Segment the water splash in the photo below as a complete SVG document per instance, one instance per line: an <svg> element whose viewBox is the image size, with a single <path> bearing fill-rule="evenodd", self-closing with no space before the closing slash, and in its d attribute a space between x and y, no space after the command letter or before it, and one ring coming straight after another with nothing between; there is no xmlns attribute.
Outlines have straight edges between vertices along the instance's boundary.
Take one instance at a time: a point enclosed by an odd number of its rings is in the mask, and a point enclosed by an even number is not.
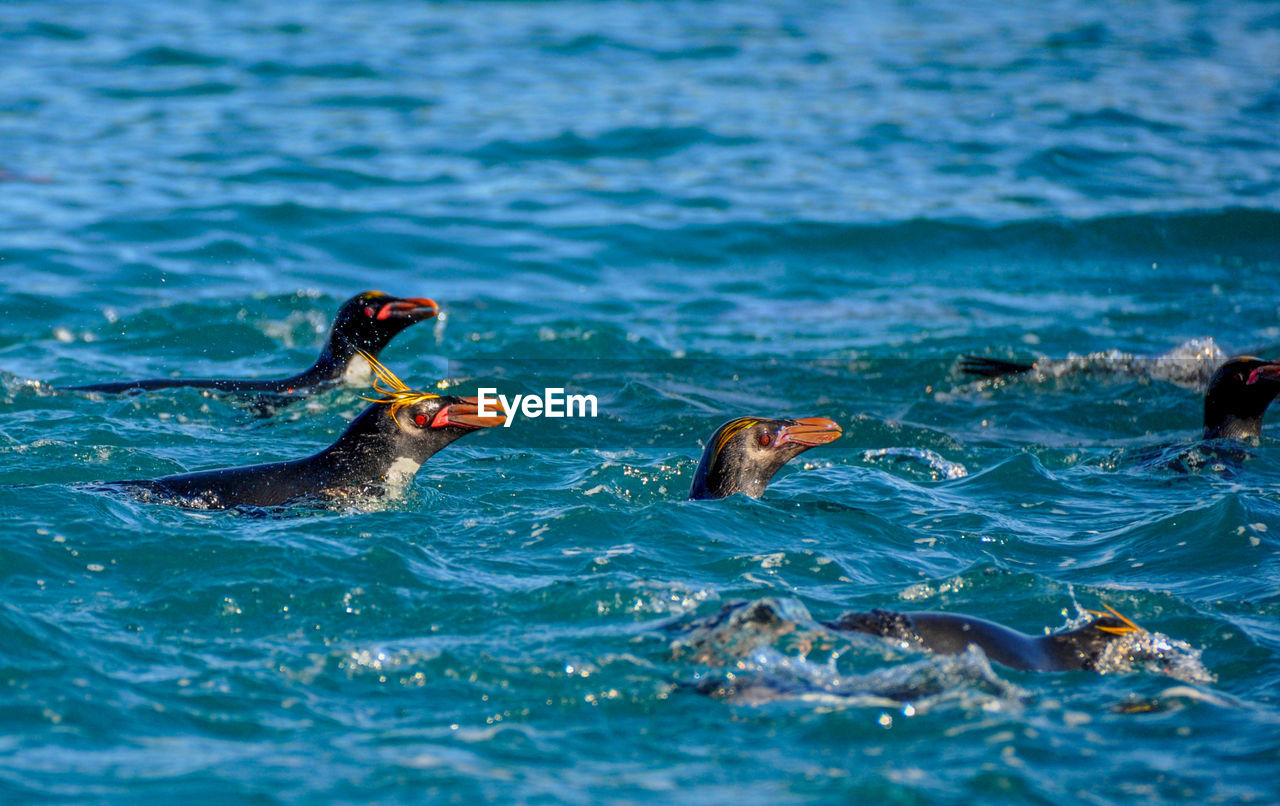
<svg viewBox="0 0 1280 806"><path fill-rule="evenodd" d="M1204 389L1218 368L1228 357L1211 336L1190 339L1158 357L1140 356L1114 349L1083 354L1070 353L1067 357L1059 359L1043 357L1037 359L1030 370L1021 376L1031 382L1038 383L1079 375L1113 376L1123 378L1148 378L1169 382L1182 387L1199 391ZM1009 376L1000 376L976 381L959 387L955 392L982 391L1002 386L1009 382Z"/></svg>
<svg viewBox="0 0 1280 806"><path fill-rule="evenodd" d="M702 693L743 704L756 705L788 700L829 705L911 707L912 713L945 703L971 705L980 700L984 708L998 708L1018 702L1025 692L997 675L986 656L975 648L955 655L931 655L902 663L905 647L870 636L835 631L814 621L801 603L790 599L765 598L754 602L735 602L688 626L688 632L672 643L672 656L702 665L707 669L697 674L694 687Z"/></svg>
<svg viewBox="0 0 1280 806"><path fill-rule="evenodd" d="M968 475L968 469L962 464L949 461L930 449L907 447L892 447L864 451L863 460L870 462L877 459L886 458L895 461L920 463L933 480L962 478Z"/></svg>

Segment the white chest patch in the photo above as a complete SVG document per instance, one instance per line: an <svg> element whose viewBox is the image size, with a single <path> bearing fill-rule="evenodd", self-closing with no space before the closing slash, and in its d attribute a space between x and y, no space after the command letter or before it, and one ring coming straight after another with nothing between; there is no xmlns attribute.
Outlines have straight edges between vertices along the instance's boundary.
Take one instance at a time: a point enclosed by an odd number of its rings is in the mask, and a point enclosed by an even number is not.
<svg viewBox="0 0 1280 806"><path fill-rule="evenodd" d="M359 386L368 385L372 382L373 376L370 364L363 356L356 354L349 360L342 377L342 382L347 385Z"/></svg>
<svg viewBox="0 0 1280 806"><path fill-rule="evenodd" d="M391 465L385 475L386 482L389 487L399 490L407 486L413 479L421 464L405 457L398 457Z"/></svg>

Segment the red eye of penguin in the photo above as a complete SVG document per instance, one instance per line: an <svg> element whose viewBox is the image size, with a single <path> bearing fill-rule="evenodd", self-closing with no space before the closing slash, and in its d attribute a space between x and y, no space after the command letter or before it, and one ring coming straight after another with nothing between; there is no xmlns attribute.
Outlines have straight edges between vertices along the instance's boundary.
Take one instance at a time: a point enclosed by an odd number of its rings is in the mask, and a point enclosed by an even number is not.
<svg viewBox="0 0 1280 806"><path fill-rule="evenodd" d="M771 442L771 436L767 433L761 433L759 437L759 442L761 446L768 446Z"/></svg>
<svg viewBox="0 0 1280 806"><path fill-rule="evenodd" d="M372 318L374 315L374 311L372 307L367 307L363 310L366 317Z"/></svg>
<svg viewBox="0 0 1280 806"><path fill-rule="evenodd" d="M417 414L414 419L416 424L419 426L423 426L426 424L427 420L426 416L422 414Z"/></svg>

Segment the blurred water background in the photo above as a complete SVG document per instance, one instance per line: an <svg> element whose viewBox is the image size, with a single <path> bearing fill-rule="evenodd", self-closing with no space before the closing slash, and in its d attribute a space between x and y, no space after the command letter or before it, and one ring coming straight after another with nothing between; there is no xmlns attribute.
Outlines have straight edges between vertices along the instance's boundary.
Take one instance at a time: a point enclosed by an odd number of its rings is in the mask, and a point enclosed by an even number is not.
<svg viewBox="0 0 1280 806"><path fill-rule="evenodd" d="M1109 349L1154 356L1208 336L1229 352L1280 353L1276 284L1280 231L1280 7L1273 3L638 3L34 2L0 3L0 553L0 795L5 802L647 802L1112 803L1276 801L1280 743L1280 441L1269 434L1244 462L1196 452L1201 392L1149 377L1077 375L988 387L957 374L960 354L1030 358ZM298 457L329 443L364 404L355 390L329 392L270 417L187 390L102 398L39 387L169 374L272 377L307 367L339 302L365 288L438 299L447 316L401 334L382 358L411 384L496 378L506 392L562 385L600 397L597 419L523 421L463 439L425 465L409 495L369 510L206 513L138 503L87 490L79 483ZM1105 603L1184 646L1163 662L1067 675L1016 673L972 655L940 659L825 631L816 622L873 607L974 613L1032 633L1064 627ZM846 435L783 469L763 500L684 501L705 437L739 414L835 417ZM702 621L735 600L762 603L774 622Z"/></svg>

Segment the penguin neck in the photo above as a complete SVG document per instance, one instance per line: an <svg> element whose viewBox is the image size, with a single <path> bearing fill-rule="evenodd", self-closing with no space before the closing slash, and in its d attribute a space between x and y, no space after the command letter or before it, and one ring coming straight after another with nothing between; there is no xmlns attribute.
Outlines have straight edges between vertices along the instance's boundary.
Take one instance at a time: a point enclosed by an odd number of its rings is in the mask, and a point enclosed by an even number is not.
<svg viewBox="0 0 1280 806"><path fill-rule="evenodd" d="M1203 439L1218 439L1255 440L1260 436L1263 416L1275 395L1272 383L1249 386L1239 382L1234 373L1223 379L1216 379L1205 395Z"/></svg>
<svg viewBox="0 0 1280 806"><path fill-rule="evenodd" d="M372 382L373 374L368 361L361 355L359 350L346 339L337 334L333 334L312 366L290 380L296 381L298 386L314 386L332 384L342 384L352 386L367 386Z"/></svg>
<svg viewBox="0 0 1280 806"><path fill-rule="evenodd" d="M713 445L709 445L703 455L695 474L689 498L694 500L723 498L739 492L753 498L759 498L779 468L756 465L735 452L728 453L723 448L718 456L713 454Z"/></svg>
<svg viewBox="0 0 1280 806"><path fill-rule="evenodd" d="M1261 428L1261 416L1249 417L1239 417L1234 414L1229 413L1211 422L1207 417L1203 435L1203 439L1232 439L1242 441L1256 440L1260 436Z"/></svg>

